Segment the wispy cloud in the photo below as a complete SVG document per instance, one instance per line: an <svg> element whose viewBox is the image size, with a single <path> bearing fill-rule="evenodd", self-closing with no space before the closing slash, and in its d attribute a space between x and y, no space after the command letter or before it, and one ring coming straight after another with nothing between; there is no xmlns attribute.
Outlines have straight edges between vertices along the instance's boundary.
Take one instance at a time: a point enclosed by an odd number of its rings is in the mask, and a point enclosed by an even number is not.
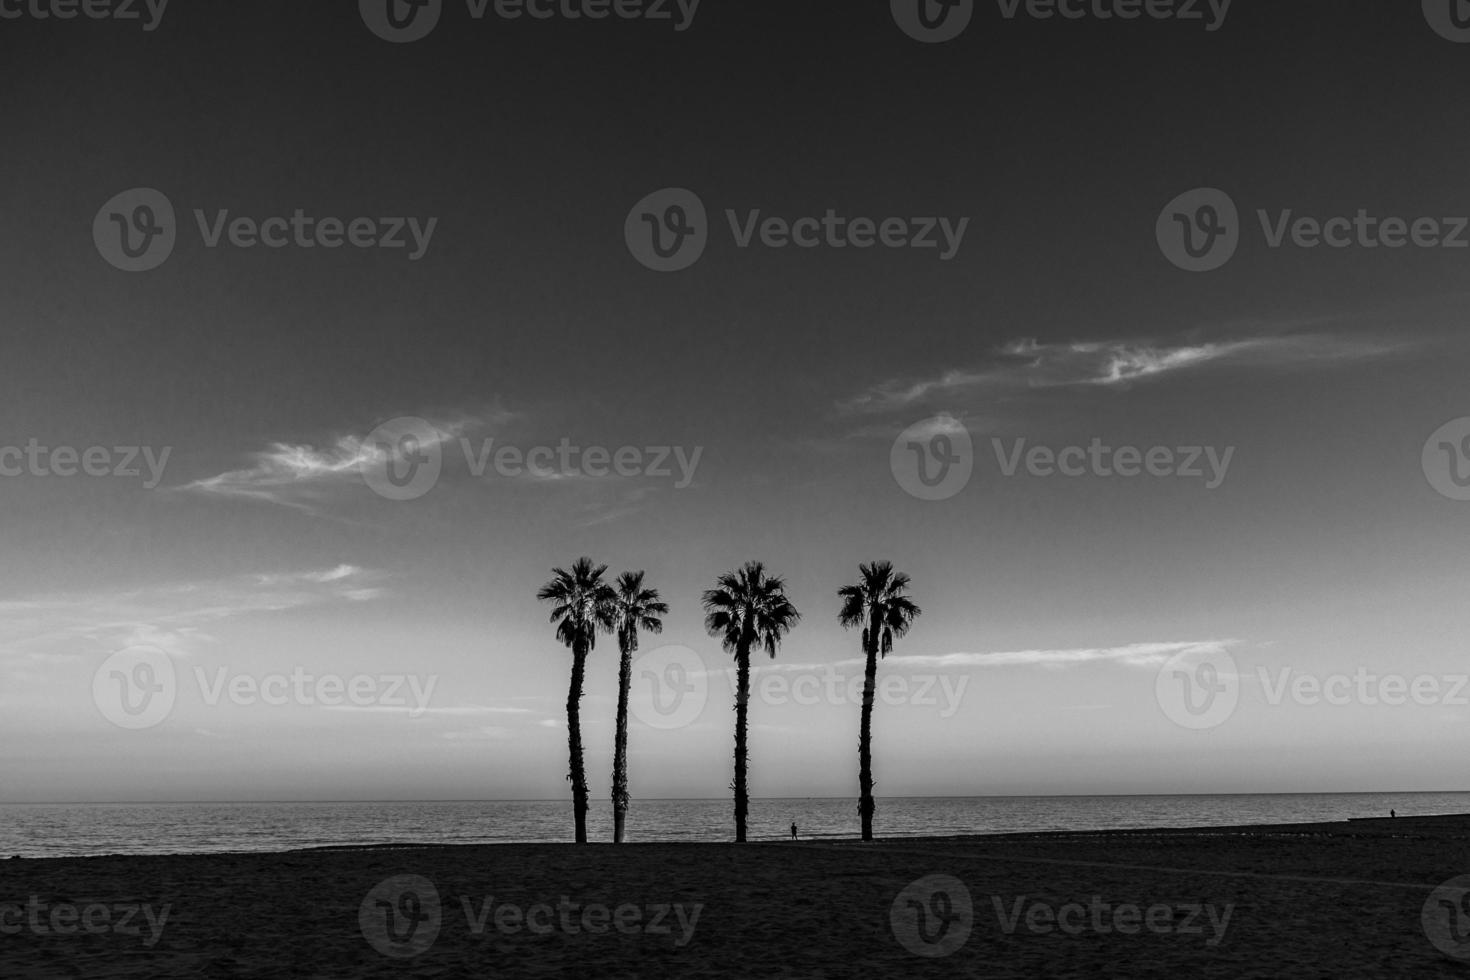
<svg viewBox="0 0 1470 980"><path fill-rule="evenodd" d="M41 595L0 602L0 653L10 659L65 658L78 651L114 650L137 645L155 646L175 656L188 656L215 639L205 630L209 624L242 615L289 610L328 602L361 602L383 595L382 574L344 563L329 569L266 573L194 582L166 584L137 589Z"/></svg>
<svg viewBox="0 0 1470 980"><path fill-rule="evenodd" d="M658 488L651 486L621 486L608 481L609 492L583 507L582 512L585 516L576 525L582 529L619 520L645 509L647 500L658 492Z"/></svg>
<svg viewBox="0 0 1470 980"><path fill-rule="evenodd" d="M1110 662L1132 667L1157 668L1179 653L1207 655L1224 651L1239 643L1235 639L1221 640L1135 643L1121 646L1055 649L1038 649L985 653L959 652L937 655L891 658L908 667L922 666L930 668L979 668L1021 666L1036 666L1057 669L1097 662Z"/></svg>
<svg viewBox="0 0 1470 980"><path fill-rule="evenodd" d="M1087 386L1120 387L1165 375L1212 365L1259 368L1299 368L1365 360L1401 352L1407 347L1403 342L1321 332L1274 333L1209 341L1174 341L1143 339L1045 343L1023 338L1004 345L978 364L964 369L950 369L929 377L888 379L837 405L842 414L880 413L977 393L1005 394L1032 389Z"/></svg>
<svg viewBox="0 0 1470 980"><path fill-rule="evenodd" d="M323 449L309 444L275 443L261 451L250 453L250 465L187 483L175 489L184 492L257 501L291 507L312 513L324 502L329 491L361 480L365 468L404 463L404 445L377 442L368 435L341 435ZM438 448L480 423L479 419L462 418L452 421L429 421L430 429L417 443L417 451Z"/></svg>

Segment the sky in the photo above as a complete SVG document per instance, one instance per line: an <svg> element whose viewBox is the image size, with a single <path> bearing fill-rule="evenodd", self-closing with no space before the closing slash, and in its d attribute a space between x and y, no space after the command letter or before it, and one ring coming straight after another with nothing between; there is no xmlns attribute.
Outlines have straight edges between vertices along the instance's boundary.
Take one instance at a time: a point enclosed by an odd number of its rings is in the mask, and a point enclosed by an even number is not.
<svg viewBox="0 0 1470 980"><path fill-rule="evenodd" d="M753 558L784 577L803 621L756 673L750 786L757 797L857 795L859 638L838 626L836 591L875 558L908 572L922 617L881 666L874 763L879 796L1464 790L1467 496L1455 479L1470 453L1465 331L1470 202L1460 99L1470 48L1436 32L1434 4L1236 0L1221 20L1154 19L1030 17L1027 6L976 2L962 34L935 44L905 34L903 4L704 0L689 19L506 18L449 0L426 37L395 43L372 30L373 3L246 5L167 4L160 19L58 19L0 1L0 84L0 327L0 801L567 799L565 705L569 666L535 590L578 555L645 573L672 608L635 674L629 772L635 798L727 796L733 735L729 657L703 630L699 596L719 574ZM593 796L607 796L618 652L605 636L590 657L583 718ZM1177 229L1207 233L1214 215L1235 251L1191 272ZM130 683L165 685L159 717L120 711ZM1395 217L1442 247L1386 246ZM1335 226L1343 247L1317 245L1303 217ZM1390 677L1439 692L1395 705ZM119 228L157 265L130 272ZM681 249L661 272L649 228Z"/></svg>

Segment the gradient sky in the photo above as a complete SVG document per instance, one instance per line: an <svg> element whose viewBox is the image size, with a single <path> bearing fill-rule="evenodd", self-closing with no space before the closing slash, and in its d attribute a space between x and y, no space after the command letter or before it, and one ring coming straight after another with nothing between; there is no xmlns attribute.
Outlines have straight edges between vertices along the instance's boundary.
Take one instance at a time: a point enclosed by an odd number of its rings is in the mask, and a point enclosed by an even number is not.
<svg viewBox="0 0 1470 980"><path fill-rule="evenodd" d="M171 6L157 31L114 22L0 20L0 270L0 445L172 447L164 479L0 477L0 801L567 797L564 702L569 661L533 596L552 568L584 554L646 574L673 607L659 644L688 645L718 672L729 660L703 632L697 598L719 573L756 557L784 576L804 617L775 664L852 667L859 640L837 627L835 594L863 561L886 557L911 574L923 616L880 673L967 681L958 708L880 703L875 761L879 795L1463 790L1467 706L1268 705L1255 670L1446 675L1466 670L1469 505L1436 493L1419 460L1429 433L1470 411L1466 325L1470 250L1268 249L1253 214L1470 215L1462 99L1470 51L1429 31L1417 3L1237 1L1219 32L1177 22L1006 21L985 3L960 39L924 46L897 31L885 2L704 0L691 30L643 22L472 22L458 3L426 40L393 46L367 31L353 3L261 3ZM434 490L410 502L377 497L352 469L370 430L409 414L476 442L703 448L695 478L474 478L452 451ZM857 704L781 705L756 700L750 785L755 796L856 795ZM205 249L190 227L194 208L244 215L438 217L430 251ZM962 251L737 249L723 209L775 214L970 217ZM310 672L437 676L429 712L203 704L192 672L259 675ZM635 797L726 797L732 738L728 679L716 673L701 717L675 732L633 725L630 764ZM1001 477L989 438L1045 444L1235 448L1219 489L1197 480ZM1183 273L1160 255L1153 225L1167 201L1200 185L1228 191L1249 227L1235 259L1215 273ZM143 732L117 729L93 705L92 676L111 652L141 642L166 650L186 682L170 718ZM91 220L107 199L133 186L164 191L185 223L173 257L151 273L118 272L92 247ZM716 229L703 259L681 273L648 272L624 248L623 220L638 199L665 186L697 191ZM1193 732L1173 723L1154 699L1159 663L1177 650L1229 651L1241 668L1241 708L1219 728ZM910 497L890 472L889 449L902 429L935 416L961 422L976 440L975 476L943 502ZM590 785L607 794L617 650L606 638L592 656L584 712Z"/></svg>

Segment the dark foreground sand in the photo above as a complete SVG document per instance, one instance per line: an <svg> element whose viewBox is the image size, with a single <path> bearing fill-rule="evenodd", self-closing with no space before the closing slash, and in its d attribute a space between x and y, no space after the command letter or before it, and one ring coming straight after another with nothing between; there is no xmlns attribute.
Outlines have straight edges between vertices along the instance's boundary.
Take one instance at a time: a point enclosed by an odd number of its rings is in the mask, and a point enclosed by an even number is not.
<svg viewBox="0 0 1470 980"><path fill-rule="evenodd" d="M1470 871L1470 816L1276 827L813 843L481 846L307 851L282 854L0 861L0 977L398 977L751 978L774 977L1470 977L1470 903L1458 889L1434 889Z"/></svg>

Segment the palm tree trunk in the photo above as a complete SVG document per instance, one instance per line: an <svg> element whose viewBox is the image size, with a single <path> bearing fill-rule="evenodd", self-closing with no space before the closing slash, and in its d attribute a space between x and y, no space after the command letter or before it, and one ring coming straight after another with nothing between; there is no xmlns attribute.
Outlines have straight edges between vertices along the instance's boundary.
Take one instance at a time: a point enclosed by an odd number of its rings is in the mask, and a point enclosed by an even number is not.
<svg viewBox="0 0 1470 980"><path fill-rule="evenodd" d="M872 772L871 748L872 742L872 715L875 696L877 656L874 643L868 642L866 651L865 680L861 714L859 750L860 762L860 811L862 840L869 841L873 839L873 819L876 806L872 793L874 784Z"/></svg>
<svg viewBox="0 0 1470 980"><path fill-rule="evenodd" d="M619 692L616 717L615 754L613 772L612 795L614 826L614 843L622 843L624 839L624 824L629 802L627 783L627 748L628 726L627 720L631 671L632 642L620 642L621 654L619 674Z"/></svg>
<svg viewBox="0 0 1470 980"><path fill-rule="evenodd" d="M573 652L573 665L569 692L566 705L568 724L568 738L570 761L569 779L572 783L574 809L575 839L578 844L587 842L586 817L588 806L588 790L586 782L580 726L579 704L583 688L587 650L585 643L578 643Z"/></svg>
<svg viewBox="0 0 1470 980"><path fill-rule="evenodd" d="M748 808L747 769L747 729L750 677L749 648L744 646L737 654L736 736L735 743L734 799L735 843L746 843L746 825Z"/></svg>

